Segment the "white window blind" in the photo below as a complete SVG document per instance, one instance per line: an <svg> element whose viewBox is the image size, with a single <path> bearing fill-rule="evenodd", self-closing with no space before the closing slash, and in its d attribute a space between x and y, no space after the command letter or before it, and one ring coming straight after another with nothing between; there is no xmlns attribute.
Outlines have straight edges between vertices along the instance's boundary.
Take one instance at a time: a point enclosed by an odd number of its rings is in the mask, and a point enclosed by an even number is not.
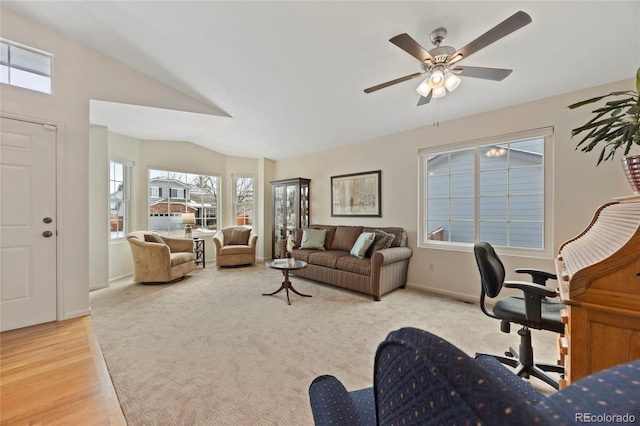
<svg viewBox="0 0 640 426"><path fill-rule="evenodd" d="M3 40L0 43L0 82L6 84L38 91L44 93L51 94L52 82L52 56L53 55Z"/></svg>

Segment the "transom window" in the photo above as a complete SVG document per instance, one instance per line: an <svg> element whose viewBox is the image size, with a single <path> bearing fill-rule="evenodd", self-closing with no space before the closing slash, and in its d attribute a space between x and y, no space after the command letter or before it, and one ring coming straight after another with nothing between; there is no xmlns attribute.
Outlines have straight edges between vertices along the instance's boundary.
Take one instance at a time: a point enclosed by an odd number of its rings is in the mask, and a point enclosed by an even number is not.
<svg viewBox="0 0 640 426"><path fill-rule="evenodd" d="M442 150L443 147L420 150L421 235L420 246L467 247L478 241L486 241L496 246L516 249L547 250L545 242L550 240L551 229L547 222L550 213L551 191L545 191L545 182L550 180L551 167L546 167L545 145L551 143L552 129L535 131L459 144L453 149Z"/></svg>
<svg viewBox="0 0 640 426"><path fill-rule="evenodd" d="M35 49L5 40L0 40L0 82L6 84L51 94L52 82L51 74L52 64L52 55Z"/></svg>

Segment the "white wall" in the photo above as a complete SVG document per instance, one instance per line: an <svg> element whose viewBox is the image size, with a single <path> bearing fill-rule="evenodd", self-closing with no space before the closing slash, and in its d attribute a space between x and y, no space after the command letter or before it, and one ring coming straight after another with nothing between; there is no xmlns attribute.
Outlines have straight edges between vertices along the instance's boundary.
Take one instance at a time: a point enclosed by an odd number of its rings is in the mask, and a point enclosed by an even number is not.
<svg viewBox="0 0 640 426"><path fill-rule="evenodd" d="M58 283L58 320L89 314L90 259L90 253L100 252L100 248L90 248L89 216L89 197L90 155L89 107L90 99L119 102L215 114L219 114L218 110L198 102L123 65L98 54L87 48L6 8L0 8L0 36L54 54L53 93L49 95L6 85L2 85L2 98L1 113L5 115L15 115L45 122L58 124L64 139L57 144L61 152L57 152L58 182Z"/></svg>
<svg viewBox="0 0 640 426"><path fill-rule="evenodd" d="M554 238L552 243L555 252L561 243L579 233L589 222L596 207L616 197L632 194L622 171L619 158L596 168L597 152L589 155L574 151L575 141L570 139L571 129L585 123L589 118L590 107L571 111L566 106L577 101L613 91L633 89L634 80L630 79L624 81L491 112L450 122L441 123L439 127L428 126L343 147L276 162L275 179L299 176L311 179L311 223L380 226L401 226L407 229L410 247L415 251L410 262L408 281L410 285L467 299L476 299L480 291L479 277L472 251L417 248L418 202L418 150L422 148L545 127L554 126L555 181L554 186ZM363 171L382 170L382 218L333 218L330 214L330 176ZM504 256L503 260L508 271L520 266L530 266L554 271L553 260ZM444 99L448 102L462 101L455 94ZM434 264L434 270L429 270L429 263ZM512 273L509 278L517 279Z"/></svg>
<svg viewBox="0 0 640 426"><path fill-rule="evenodd" d="M89 247L89 259L100 259L92 263L89 272L89 289L93 290L109 286L109 251L110 247L109 224L109 195L108 184L109 174L108 161L104 160L108 158L108 145L109 137L107 128L103 126L91 126L89 141L89 168L92 172L88 175L89 193L89 239L92 243Z"/></svg>

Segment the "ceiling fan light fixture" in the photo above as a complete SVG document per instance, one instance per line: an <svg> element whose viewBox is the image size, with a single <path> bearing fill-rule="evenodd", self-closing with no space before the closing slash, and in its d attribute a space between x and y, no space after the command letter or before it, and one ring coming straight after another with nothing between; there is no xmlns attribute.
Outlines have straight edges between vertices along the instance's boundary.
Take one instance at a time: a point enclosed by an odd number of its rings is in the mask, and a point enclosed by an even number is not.
<svg viewBox="0 0 640 426"><path fill-rule="evenodd" d="M459 53L449 59L448 64L450 65L455 63L463 59L463 55Z"/></svg>
<svg viewBox="0 0 640 426"><path fill-rule="evenodd" d="M433 71L429 79L429 86L433 89L439 88L443 86L444 82L444 75L442 71L438 69Z"/></svg>
<svg viewBox="0 0 640 426"><path fill-rule="evenodd" d="M432 97L435 99L443 97L446 95L446 88L443 86L439 86L441 87L434 88L433 91Z"/></svg>
<svg viewBox="0 0 640 426"><path fill-rule="evenodd" d="M444 80L444 87L451 92L455 90L460 84L461 83L461 79L454 74L450 72L449 72L445 75Z"/></svg>
<svg viewBox="0 0 640 426"><path fill-rule="evenodd" d="M427 78L418 86L416 90L421 96L426 97L430 93L431 89L429 85L429 79Z"/></svg>

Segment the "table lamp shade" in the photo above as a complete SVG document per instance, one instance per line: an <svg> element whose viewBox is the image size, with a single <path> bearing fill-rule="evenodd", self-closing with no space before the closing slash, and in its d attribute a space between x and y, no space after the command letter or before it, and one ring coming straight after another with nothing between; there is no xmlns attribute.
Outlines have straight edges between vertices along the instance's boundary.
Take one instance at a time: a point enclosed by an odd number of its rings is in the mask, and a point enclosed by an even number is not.
<svg viewBox="0 0 640 426"><path fill-rule="evenodd" d="M195 214L193 213L183 213L181 216L181 222L184 224L194 224L196 223L195 218Z"/></svg>

